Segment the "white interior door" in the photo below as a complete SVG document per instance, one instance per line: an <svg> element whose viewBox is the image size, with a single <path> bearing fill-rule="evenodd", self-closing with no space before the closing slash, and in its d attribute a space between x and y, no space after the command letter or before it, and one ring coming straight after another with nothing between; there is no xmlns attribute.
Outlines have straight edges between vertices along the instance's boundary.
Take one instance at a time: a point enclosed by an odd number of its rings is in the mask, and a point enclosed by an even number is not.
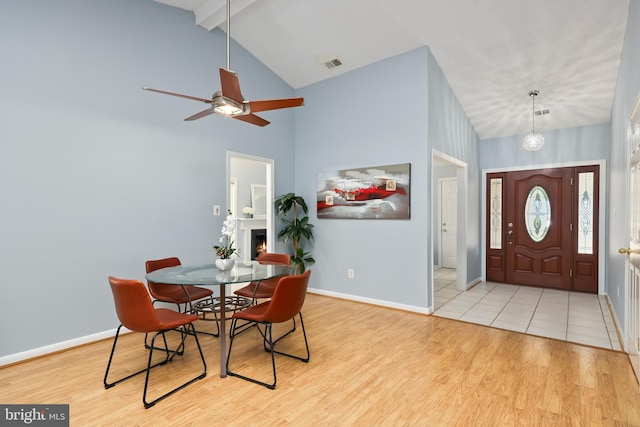
<svg viewBox="0 0 640 427"><path fill-rule="evenodd" d="M440 193L441 197L441 211L440 238L442 251L441 260L441 266L445 268L457 268L457 179L443 179L441 182L441 189Z"/></svg>
<svg viewBox="0 0 640 427"><path fill-rule="evenodd" d="M627 332L625 339L625 347L629 356L633 369L640 382L640 156L636 155L632 159L630 171L630 177L629 198L631 211L630 214L630 238L628 248L621 249L620 252L626 252L629 256L629 272L627 280L626 293Z"/></svg>
<svg viewBox="0 0 640 427"><path fill-rule="evenodd" d="M628 199L630 208L629 215L629 244L627 248L621 248L619 252L628 254L628 262L629 268L627 277L625 294L626 300L626 317L625 348L629 356L634 371L640 383L640 148L640 93L629 117L628 141L631 153L629 175Z"/></svg>

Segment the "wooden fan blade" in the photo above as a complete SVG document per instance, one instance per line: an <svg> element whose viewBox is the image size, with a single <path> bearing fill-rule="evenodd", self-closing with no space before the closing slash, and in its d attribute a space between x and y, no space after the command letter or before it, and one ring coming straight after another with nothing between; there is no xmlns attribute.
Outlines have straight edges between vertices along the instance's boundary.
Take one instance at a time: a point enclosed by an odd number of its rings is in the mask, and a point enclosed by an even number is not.
<svg viewBox="0 0 640 427"><path fill-rule="evenodd" d="M191 121L199 119L215 113L214 109L215 108L211 107L209 108L184 119L186 121Z"/></svg>
<svg viewBox="0 0 640 427"><path fill-rule="evenodd" d="M146 90L164 94L180 97L197 101L200 101L206 103L212 103L212 99L207 99L176 93L145 87L142 89Z"/></svg>
<svg viewBox="0 0 640 427"><path fill-rule="evenodd" d="M249 115L243 115L233 116L234 119L236 119L262 127L268 125L270 122L256 115L252 114L247 114Z"/></svg>
<svg viewBox="0 0 640 427"><path fill-rule="evenodd" d="M221 87L221 91L223 96L231 99L241 104L244 100L240 90L239 81L236 73L232 71L222 68L220 68Z"/></svg>
<svg viewBox="0 0 640 427"><path fill-rule="evenodd" d="M287 99L278 99L270 100L250 101L249 103L251 112L256 112L279 109L285 108L296 107L304 105L304 98L289 98Z"/></svg>

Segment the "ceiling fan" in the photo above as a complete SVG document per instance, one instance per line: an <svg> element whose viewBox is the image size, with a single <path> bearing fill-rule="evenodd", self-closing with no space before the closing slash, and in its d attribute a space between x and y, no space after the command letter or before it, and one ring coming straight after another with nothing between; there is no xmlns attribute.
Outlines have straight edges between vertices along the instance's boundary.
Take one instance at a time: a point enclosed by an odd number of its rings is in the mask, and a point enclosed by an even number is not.
<svg viewBox="0 0 640 427"><path fill-rule="evenodd" d="M229 117L259 126L267 126L270 122L254 114L256 112L295 107L304 105L304 98L272 99L268 100L246 101L241 93L237 74L230 70L230 0L227 0L226 10L227 58L227 68L220 68L221 90L214 93L211 99L203 98L171 92L146 87L142 89L165 94L185 98L210 104L210 107L183 120L192 121L214 113Z"/></svg>

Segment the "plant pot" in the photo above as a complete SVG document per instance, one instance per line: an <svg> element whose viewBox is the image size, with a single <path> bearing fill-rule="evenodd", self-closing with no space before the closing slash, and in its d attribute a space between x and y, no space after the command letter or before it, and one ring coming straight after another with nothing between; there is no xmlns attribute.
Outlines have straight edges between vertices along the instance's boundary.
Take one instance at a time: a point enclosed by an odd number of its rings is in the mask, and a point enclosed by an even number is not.
<svg viewBox="0 0 640 427"><path fill-rule="evenodd" d="M235 261L234 259L216 259L215 264L219 271L226 271L231 269L234 267Z"/></svg>

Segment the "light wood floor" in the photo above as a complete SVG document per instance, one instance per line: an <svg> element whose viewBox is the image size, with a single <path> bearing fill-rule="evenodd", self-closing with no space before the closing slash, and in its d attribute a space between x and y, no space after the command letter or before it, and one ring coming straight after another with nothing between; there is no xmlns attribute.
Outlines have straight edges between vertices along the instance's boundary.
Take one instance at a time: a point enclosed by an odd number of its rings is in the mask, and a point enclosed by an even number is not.
<svg viewBox="0 0 640 427"><path fill-rule="evenodd" d="M0 403L36 404L69 403L71 426L108 426L223 425L304 426L320 425L343 426L415 425L428 426L532 426L573 425L577 426L624 425L640 426L640 397L637 383L625 354L447 319L409 313L309 294L303 311L311 348L310 364L282 357L278 358L278 385L274 391L231 377L222 380L218 375L218 339L201 336L209 367L208 376L145 411L141 401L143 380L140 376L105 391L102 380L111 344L109 340L0 369ZM248 369L255 375L255 366L269 368L268 355L261 348L257 333L253 330L240 338L235 367ZM132 370L145 364L141 334L131 334L122 339L125 349L115 364ZM185 356L155 371L162 385L187 373L197 355L192 346ZM299 336L291 336L286 346L299 349L294 343ZM212 326L198 322L200 329Z"/></svg>

